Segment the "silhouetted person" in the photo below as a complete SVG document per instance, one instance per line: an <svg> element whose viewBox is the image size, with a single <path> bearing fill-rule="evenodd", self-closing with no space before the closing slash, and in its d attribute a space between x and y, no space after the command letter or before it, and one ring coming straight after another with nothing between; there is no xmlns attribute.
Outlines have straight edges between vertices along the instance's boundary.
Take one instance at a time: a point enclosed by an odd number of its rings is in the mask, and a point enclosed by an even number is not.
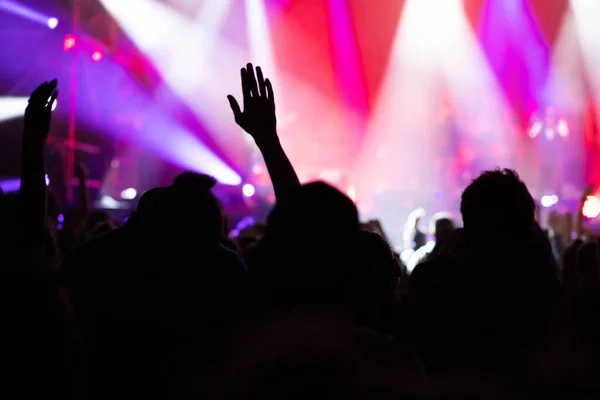
<svg viewBox="0 0 600 400"><path fill-rule="evenodd" d="M434 332L444 326L453 328L442 336L418 339L422 351L437 342L437 351L428 359L431 368L474 368L486 373L514 374L523 373L523 369L544 340L559 290L550 243L534 219L535 204L526 186L513 171L507 170L486 171L467 187L462 196L461 210L465 229L456 233L464 236L464 248L453 256L451 249L446 249L446 255L435 256L425 264L431 264L430 271L439 270L437 278L430 276L427 281L445 290L429 290L422 285L418 285L422 293L411 293L417 303L419 332Z"/></svg>
<svg viewBox="0 0 600 400"><path fill-rule="evenodd" d="M277 204L269 217L265 236L258 251L261 258L254 270L255 263L250 266L250 274L253 281L257 283L256 294L275 307L322 305L341 307L348 302L348 292L352 282L352 263L355 259L359 224L357 210L354 204L347 196L336 189L322 182L316 182L304 185L291 193L286 200Z"/></svg>
<svg viewBox="0 0 600 400"><path fill-rule="evenodd" d="M451 232L456 228L455 224L447 213L436 213L431 218L429 225L430 235L432 236L433 240L428 241L425 245L416 250L410 258L406 268L410 274L418 264L424 261L433 253L438 242L441 242L439 246L443 245L444 236Z"/></svg>
<svg viewBox="0 0 600 400"><path fill-rule="evenodd" d="M361 325L374 329L384 331L389 330L390 322L394 311L394 307L400 299L399 285L402 274L402 265L386 241L377 233L361 230L358 235L357 259L354 265L355 271L353 278L354 284L352 295L355 313Z"/></svg>
<svg viewBox="0 0 600 400"><path fill-rule="evenodd" d="M239 323L244 305L245 266L239 256L220 245L223 216L219 205L211 190L215 183L214 179L199 174L185 173L176 178L170 187L145 193L136 212L123 227L103 235L79 249L63 264L63 271L89 350L91 381L104 385L93 395L99 396L118 387L123 392L158 396L168 389L168 375L173 368L180 368L181 359L186 352L197 354L198 363L205 366L211 359L216 371L217 363L225 360L224 345ZM118 365L109 365L118 359Z"/></svg>

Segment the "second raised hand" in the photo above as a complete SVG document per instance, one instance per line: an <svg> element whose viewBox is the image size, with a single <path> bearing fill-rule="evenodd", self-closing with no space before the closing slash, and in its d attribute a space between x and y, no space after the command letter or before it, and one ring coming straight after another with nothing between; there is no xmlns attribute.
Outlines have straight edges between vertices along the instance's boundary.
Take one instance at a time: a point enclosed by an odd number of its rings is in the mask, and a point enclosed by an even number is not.
<svg viewBox="0 0 600 400"><path fill-rule="evenodd" d="M269 79L265 79L260 67L256 67L256 74L252 64L247 64L246 68L241 68L241 82L243 97L243 112L238 102L233 95L227 96L237 124L255 139L258 145L265 144L273 140L277 140L276 125L275 103L272 85Z"/></svg>

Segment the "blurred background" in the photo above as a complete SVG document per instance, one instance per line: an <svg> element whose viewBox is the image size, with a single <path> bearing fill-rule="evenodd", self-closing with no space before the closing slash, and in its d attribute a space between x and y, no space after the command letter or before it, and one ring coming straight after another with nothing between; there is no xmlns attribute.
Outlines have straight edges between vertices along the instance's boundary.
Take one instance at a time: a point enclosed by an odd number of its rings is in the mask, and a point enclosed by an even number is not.
<svg viewBox="0 0 600 400"><path fill-rule="evenodd" d="M88 185L96 206L126 215L139 195L149 188L168 184L176 174L186 169L210 174L220 181L217 191L230 217L232 228L240 221L264 218L274 198L264 164L252 141L234 122L225 95L241 96L238 70L249 61L261 66L274 83L280 138L302 181L325 180L348 194L357 204L364 219L380 218L393 244L400 244L403 224L412 209L423 206L429 215L442 210L458 212L461 191L481 170L498 166L516 169L544 209L576 209L583 186L600 182L598 119L600 96L600 0L25 0L0 0L0 186L6 192L17 190L23 112L30 92L42 81L58 78L60 92L47 149L48 182L63 203L72 204L77 197L76 164L83 163L89 168ZM600 212L600 200L593 198L584 211L593 220Z"/></svg>

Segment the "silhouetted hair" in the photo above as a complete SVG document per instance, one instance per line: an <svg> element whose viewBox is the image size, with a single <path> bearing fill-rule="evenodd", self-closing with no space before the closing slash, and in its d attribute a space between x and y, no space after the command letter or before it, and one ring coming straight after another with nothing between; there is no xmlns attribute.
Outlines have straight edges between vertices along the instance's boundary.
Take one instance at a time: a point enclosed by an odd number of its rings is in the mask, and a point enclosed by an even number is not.
<svg viewBox="0 0 600 400"><path fill-rule="evenodd" d="M176 177L172 185L162 191L156 199L154 221L158 228L171 235L167 240L186 242L193 241L199 244L216 245L222 234L222 227L223 215L220 203L211 191L216 182L211 176L189 172L185 172Z"/></svg>
<svg viewBox="0 0 600 400"><path fill-rule="evenodd" d="M356 245L359 223L357 208L349 197L324 182L316 182L303 185L292 192L285 200L277 204L268 218L268 225L261 246L266 258L260 264L265 266L265 271L259 273L264 282L269 282L270 293L274 293L271 298L277 297L295 301L301 301L310 297L312 301L337 302L343 299L344 293L351 283L351 264L355 259Z"/></svg>
<svg viewBox="0 0 600 400"><path fill-rule="evenodd" d="M464 230L468 237L479 240L486 240L490 237L506 237L510 235L511 239L519 240L524 237L531 235L535 216L535 203L525 184L519 177L515 171L509 169L485 171L469 185L462 194L461 209L464 225Z"/></svg>
<svg viewBox="0 0 600 400"><path fill-rule="evenodd" d="M209 175L203 174L188 171L182 173L175 177L172 186L179 188L185 189L202 190L209 191L214 188L217 182L216 179Z"/></svg>
<svg viewBox="0 0 600 400"><path fill-rule="evenodd" d="M430 233L438 237L452 231L456 228L456 224L452 219L450 214L446 212L439 212L430 217L429 229Z"/></svg>
<svg viewBox="0 0 600 400"><path fill-rule="evenodd" d="M143 194L140 198L137 206L136 211L141 214L146 213L150 210L155 203L159 196L164 192L166 188L162 187L156 187L151 189L150 189L143 193Z"/></svg>
<svg viewBox="0 0 600 400"><path fill-rule="evenodd" d="M335 188L323 182L313 182L302 186L293 194L287 202L277 204L268 218L267 234L274 232L287 236L308 235L313 239L319 239L329 243L342 240L350 234L354 236L358 230L359 224L358 213L356 207L350 198Z"/></svg>

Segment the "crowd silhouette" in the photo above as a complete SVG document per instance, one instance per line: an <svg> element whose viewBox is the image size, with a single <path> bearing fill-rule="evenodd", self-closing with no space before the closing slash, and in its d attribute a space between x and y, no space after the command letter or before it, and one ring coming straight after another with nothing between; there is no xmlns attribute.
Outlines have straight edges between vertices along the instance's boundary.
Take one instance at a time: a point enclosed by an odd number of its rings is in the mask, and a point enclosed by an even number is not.
<svg viewBox="0 0 600 400"><path fill-rule="evenodd" d="M51 109L58 96L57 81L45 82L32 93L24 117L20 191L0 196L2 327L0 361L3 366L1 390L6 398L169 398L364 398L594 398L600 394L600 326L595 320L600 310L600 263L597 240L585 227L579 211L574 222L571 215L551 214L546 232L540 227L536 203L515 171L504 169L484 171L463 192L461 201L462 227L447 214L433 215L428 233L421 230L422 209L412 215L405 231L406 249L399 255L390 245L378 221L360 222L356 206L348 196L324 182L301 183L279 140L273 87L260 69L249 64L241 70L242 104L228 95L235 122L253 138L266 163L277 200L265 223L246 228L236 239L228 237L223 206L213 192L214 178L193 172L181 173L168 187L156 187L143 194L135 211L124 225L115 224L105 212L91 210L85 188L87 171L83 165L75 171L83 189L76 209L61 210L45 181L44 148L51 121ZM57 215L65 216L60 230ZM592 190L584 190L581 204Z"/></svg>

